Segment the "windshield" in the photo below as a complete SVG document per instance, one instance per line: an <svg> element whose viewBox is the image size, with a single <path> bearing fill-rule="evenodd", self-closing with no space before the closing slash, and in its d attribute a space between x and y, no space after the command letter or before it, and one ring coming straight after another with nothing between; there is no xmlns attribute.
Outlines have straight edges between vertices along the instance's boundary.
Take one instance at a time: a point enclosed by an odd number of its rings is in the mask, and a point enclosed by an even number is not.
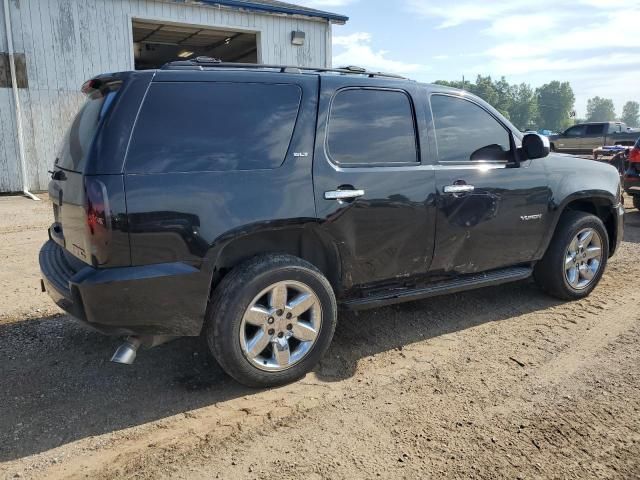
<svg viewBox="0 0 640 480"><path fill-rule="evenodd" d="M117 93L118 84L114 84L107 89L92 91L89 95L67 131L60 153L55 165L66 170L80 171L84 169L87 154L100 124L106 115Z"/></svg>

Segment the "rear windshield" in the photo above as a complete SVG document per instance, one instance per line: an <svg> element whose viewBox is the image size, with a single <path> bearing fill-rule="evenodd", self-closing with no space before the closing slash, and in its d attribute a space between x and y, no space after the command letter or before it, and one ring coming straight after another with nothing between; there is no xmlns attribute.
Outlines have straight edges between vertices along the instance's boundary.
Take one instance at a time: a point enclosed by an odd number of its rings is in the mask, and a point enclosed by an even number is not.
<svg viewBox="0 0 640 480"><path fill-rule="evenodd" d="M290 84L235 83L217 82L162 82L151 85L138 118L126 163L127 173L153 173L244 170L277 168L283 163L290 144L298 113L302 92L299 86Z"/></svg>
<svg viewBox="0 0 640 480"><path fill-rule="evenodd" d="M120 83L114 83L99 91L95 90L88 94L85 102L76 116L66 133L56 165L66 170L83 171L89 149L101 122L107 114L119 87Z"/></svg>

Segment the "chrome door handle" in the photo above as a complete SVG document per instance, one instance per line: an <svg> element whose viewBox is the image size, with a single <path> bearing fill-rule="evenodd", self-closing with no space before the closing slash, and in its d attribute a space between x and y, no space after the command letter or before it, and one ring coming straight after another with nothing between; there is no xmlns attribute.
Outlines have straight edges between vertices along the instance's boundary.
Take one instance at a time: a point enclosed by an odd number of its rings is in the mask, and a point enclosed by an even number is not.
<svg viewBox="0 0 640 480"><path fill-rule="evenodd" d="M450 185L444 186L444 193L450 193L454 194L463 193L469 193L473 192L475 188L473 185L468 185L465 184L461 185Z"/></svg>
<svg viewBox="0 0 640 480"><path fill-rule="evenodd" d="M364 190L335 190L329 191L324 192L324 198L327 200L346 200L358 198L364 196L365 192Z"/></svg>

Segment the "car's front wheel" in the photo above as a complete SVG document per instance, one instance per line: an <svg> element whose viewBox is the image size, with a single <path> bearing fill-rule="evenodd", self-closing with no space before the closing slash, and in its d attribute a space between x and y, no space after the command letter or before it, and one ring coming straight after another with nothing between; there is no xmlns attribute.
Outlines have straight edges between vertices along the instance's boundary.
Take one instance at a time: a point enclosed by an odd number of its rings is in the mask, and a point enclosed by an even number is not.
<svg viewBox="0 0 640 480"><path fill-rule="evenodd" d="M287 255L264 255L253 258L236 267L226 275L216 289L208 313L205 335L213 355L225 371L242 384L253 387L266 387L286 384L301 378L316 365L329 346L335 329L337 313L336 300L331 286L325 277L314 266L299 258Z"/></svg>
<svg viewBox="0 0 640 480"><path fill-rule="evenodd" d="M599 218L591 214L575 211L568 211L562 215L550 244L542 260L535 266L534 277L539 286L549 294L563 300L575 300L588 296L598 283L603 275L607 263L609 248L609 241L605 226Z"/></svg>
<svg viewBox="0 0 640 480"><path fill-rule="evenodd" d="M632 198L633 205L636 209L640 210L640 195L633 195Z"/></svg>

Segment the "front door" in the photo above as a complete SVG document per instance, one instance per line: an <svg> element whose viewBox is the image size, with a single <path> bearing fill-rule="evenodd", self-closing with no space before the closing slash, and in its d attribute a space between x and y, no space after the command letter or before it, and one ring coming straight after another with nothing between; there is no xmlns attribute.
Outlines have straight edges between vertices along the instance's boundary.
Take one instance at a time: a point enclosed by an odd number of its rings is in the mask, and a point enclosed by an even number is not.
<svg viewBox="0 0 640 480"><path fill-rule="evenodd" d="M530 262L540 247L547 225L547 212L551 195L542 161L527 161L518 166L514 161L515 139L510 131L496 116L483 106L458 96L435 94L430 97L433 116L433 128L438 158L436 169L436 187L438 192L435 254L431 269L434 274L442 273L461 274L480 272Z"/></svg>
<svg viewBox="0 0 640 480"><path fill-rule="evenodd" d="M417 109L414 99L415 86L407 81L398 81L397 87L374 88L356 78L334 77L324 76L322 80L314 164L314 185L317 214L322 221L322 230L338 248L342 267L342 287L346 289L384 281L401 282L427 272L433 253L435 218L434 172L430 166L422 166L420 152L426 141L417 133L425 130L424 109Z"/></svg>
<svg viewBox="0 0 640 480"><path fill-rule="evenodd" d="M556 147L558 151L577 151L582 149L583 139L585 132L585 125L576 125L566 130L555 142Z"/></svg>

